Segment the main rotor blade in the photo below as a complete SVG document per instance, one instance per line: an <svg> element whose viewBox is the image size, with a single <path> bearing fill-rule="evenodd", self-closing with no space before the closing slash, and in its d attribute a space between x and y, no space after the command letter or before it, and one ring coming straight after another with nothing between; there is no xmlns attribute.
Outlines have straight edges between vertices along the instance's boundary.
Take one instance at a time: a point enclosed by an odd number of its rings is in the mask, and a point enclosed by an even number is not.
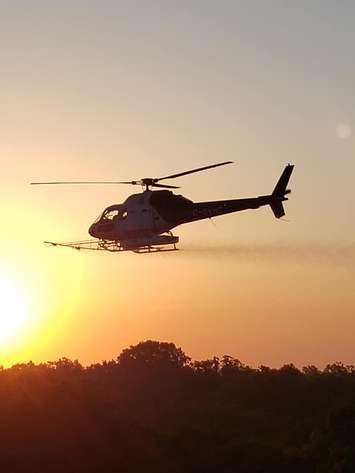
<svg viewBox="0 0 355 473"><path fill-rule="evenodd" d="M167 185L163 185L154 183L150 185L151 187L164 188L172 189L176 189L181 188L177 186Z"/></svg>
<svg viewBox="0 0 355 473"><path fill-rule="evenodd" d="M52 181L48 182L32 182L29 184L34 185L55 185L60 184L58 185L66 184L64 185L70 184L68 185L75 184L73 185L80 184L130 184L137 185L140 183L137 181Z"/></svg>
<svg viewBox="0 0 355 473"><path fill-rule="evenodd" d="M219 163L207 166L202 167L187 171L166 176L160 178L154 179L155 183L162 180L175 178L186 175L214 168L228 164L233 163L233 161L227 161L225 162Z"/></svg>

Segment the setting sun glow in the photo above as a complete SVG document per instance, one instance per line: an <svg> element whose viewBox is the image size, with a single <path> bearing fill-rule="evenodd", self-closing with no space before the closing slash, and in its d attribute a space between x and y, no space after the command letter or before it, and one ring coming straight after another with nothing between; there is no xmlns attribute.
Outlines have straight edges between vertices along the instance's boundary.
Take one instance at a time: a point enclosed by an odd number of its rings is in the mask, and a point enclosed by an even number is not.
<svg viewBox="0 0 355 473"><path fill-rule="evenodd" d="M29 316L29 306L27 296L24 290L13 281L4 277L0 277L0 346L9 343L24 327Z"/></svg>

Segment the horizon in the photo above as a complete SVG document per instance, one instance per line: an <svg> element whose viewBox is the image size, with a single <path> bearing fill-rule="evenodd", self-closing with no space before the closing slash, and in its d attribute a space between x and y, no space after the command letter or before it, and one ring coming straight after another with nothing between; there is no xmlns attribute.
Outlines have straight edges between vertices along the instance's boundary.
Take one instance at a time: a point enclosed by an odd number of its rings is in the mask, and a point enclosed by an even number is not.
<svg viewBox="0 0 355 473"><path fill-rule="evenodd" d="M79 366L85 370L93 367L104 366L109 363L117 363L121 356L127 351L135 350L141 346L147 344L160 345L168 344L181 351L182 354L187 357L186 366L195 367L200 363L211 362L222 365L228 358L232 362L237 364L243 369L250 369L256 372L265 370L265 368L272 370L279 371L286 369L294 369L306 375L309 368L315 369L321 373L326 373L330 371L335 372L337 368L342 369L351 375L355 370L355 366L351 364L344 364L341 360L337 360L327 363L322 366L317 366L312 364L298 365L291 363L284 363L278 366L269 366L263 363L256 365L252 365L245 363L236 356L232 356L227 353L221 354L217 356L212 354L209 358L197 359L192 358L189 354L184 351L183 347L178 346L172 341L154 340L148 339L139 341L135 344L127 347L123 347L115 356L110 359L93 360L91 363L85 364L78 359L71 359L64 356L54 360L43 360L36 363L30 360L20 362L6 366L0 365L0 371L12 370L13 368L33 366L51 366L54 364L67 363L71 365Z"/></svg>

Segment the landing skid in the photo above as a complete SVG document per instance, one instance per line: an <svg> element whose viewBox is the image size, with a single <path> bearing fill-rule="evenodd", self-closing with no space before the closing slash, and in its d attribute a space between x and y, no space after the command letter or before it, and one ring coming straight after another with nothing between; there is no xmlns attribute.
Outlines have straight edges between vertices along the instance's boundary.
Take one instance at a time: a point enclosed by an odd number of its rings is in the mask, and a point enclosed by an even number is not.
<svg viewBox="0 0 355 473"><path fill-rule="evenodd" d="M178 251L178 249L174 244L173 247L169 248L165 247L151 246L142 247L138 249L134 249L130 250L131 249L126 249L126 251L132 251L138 254L143 253L148 253L165 252Z"/></svg>
<svg viewBox="0 0 355 473"><path fill-rule="evenodd" d="M178 251L178 247L177 249L174 243L171 247L163 246L149 246L131 247L123 246L117 241L100 240L94 239L96 240L89 240L70 242L55 242L45 241L44 243L50 246L55 246L66 247L74 249L80 251L80 250L101 251L116 252L131 251L137 253L152 253L159 252Z"/></svg>

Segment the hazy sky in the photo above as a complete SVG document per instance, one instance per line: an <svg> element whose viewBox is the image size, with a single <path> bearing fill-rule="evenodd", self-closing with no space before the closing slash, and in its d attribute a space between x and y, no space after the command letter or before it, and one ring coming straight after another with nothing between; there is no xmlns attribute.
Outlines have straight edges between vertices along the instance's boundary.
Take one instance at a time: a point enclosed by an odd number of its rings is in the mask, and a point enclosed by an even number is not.
<svg viewBox="0 0 355 473"><path fill-rule="evenodd" d="M36 362L66 356L87 363L115 357L122 348L148 338L173 341L195 358L228 353L247 363L279 365L285 362L323 364L333 360L355 363L355 194L354 190L355 74L355 4L351 1L146 1L0 1L1 202L0 296L16 286L16 296L27 300L26 320L12 338L1 337L2 326L7 324L9 309L0 307L0 365L32 359ZM235 165L179 179L183 194L196 201L254 196L270 192L286 162L296 164L291 183L293 193L287 206L287 222L274 220L270 209L243 212L181 227L174 232L181 237L180 252L156 255L114 254L88 254L42 246L42 240L86 240L88 227L105 206L122 201L137 188L123 187L30 188L30 180L73 179L133 179L159 175L231 159Z"/></svg>

